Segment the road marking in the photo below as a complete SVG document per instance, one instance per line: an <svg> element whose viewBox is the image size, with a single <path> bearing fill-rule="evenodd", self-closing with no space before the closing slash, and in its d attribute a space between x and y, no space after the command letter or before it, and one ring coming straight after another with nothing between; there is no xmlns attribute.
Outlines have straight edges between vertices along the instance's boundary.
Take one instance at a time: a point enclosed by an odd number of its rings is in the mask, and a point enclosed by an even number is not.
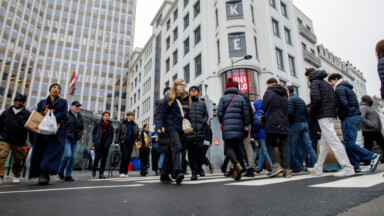
<svg viewBox="0 0 384 216"><path fill-rule="evenodd" d="M8 191L0 192L0 194L5 194L18 193L22 193L41 192L57 191L70 190L76 190L95 189L103 189L110 188L129 187L136 187L145 186L142 184L133 184L131 185L121 185L105 186L101 186L83 187L65 188L44 189L38 190L32 190L14 191Z"/></svg>
<svg viewBox="0 0 384 216"><path fill-rule="evenodd" d="M342 188L366 188L374 186L381 183L384 183L384 181L383 176L382 178L383 173L379 173L375 174L369 174L360 176L352 177L336 181L320 184L312 185L309 187L313 187Z"/></svg>

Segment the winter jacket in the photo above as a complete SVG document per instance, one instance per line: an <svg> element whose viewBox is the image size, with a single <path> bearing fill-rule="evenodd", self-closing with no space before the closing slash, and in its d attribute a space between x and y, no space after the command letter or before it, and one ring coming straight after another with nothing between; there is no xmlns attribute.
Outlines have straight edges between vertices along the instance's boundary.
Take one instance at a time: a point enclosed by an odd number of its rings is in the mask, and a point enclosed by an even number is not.
<svg viewBox="0 0 384 216"><path fill-rule="evenodd" d="M13 110L13 106L3 112L0 117L0 141L4 141L9 143L13 145L22 146L26 146L26 141L29 135L30 140L32 144L33 138L33 133L29 132L24 126L28 119L31 113L23 107L21 111L16 114Z"/></svg>
<svg viewBox="0 0 384 216"><path fill-rule="evenodd" d="M63 127L64 128L66 116L68 111L68 107L67 102L66 100L59 97L57 97L50 107L52 107L50 109L54 110L53 114L54 113L57 123L59 123L62 125L59 127ZM48 104L48 100L47 99L43 99L45 100L42 100L38 103L36 111L42 114L44 112L45 108Z"/></svg>
<svg viewBox="0 0 384 216"><path fill-rule="evenodd" d="M316 118L312 118L311 114L311 110L309 113L308 123L309 129L309 135L310 139L319 138L321 135L317 133L322 131L320 127L317 119Z"/></svg>
<svg viewBox="0 0 384 216"><path fill-rule="evenodd" d="M349 83L345 81L341 81L340 83L336 85L335 91L337 100L337 105L338 115L340 119L340 120L344 120L346 117L358 115L360 116L361 114L359 107L359 104L356 95L353 90L353 86Z"/></svg>
<svg viewBox="0 0 384 216"><path fill-rule="evenodd" d="M213 136L211 128L209 124L206 124L205 127L205 136L204 140L208 141L211 145L212 143Z"/></svg>
<svg viewBox="0 0 384 216"><path fill-rule="evenodd" d="M249 118L248 109L245 101L243 97L238 94L238 90L232 87L225 90L225 91L219 102L218 111L218 117L219 121L222 125L222 132L224 140L243 140L245 131L244 132L244 127L249 125ZM234 99L231 105L230 102Z"/></svg>
<svg viewBox="0 0 384 216"><path fill-rule="evenodd" d="M360 104L360 108L362 120L361 129L363 132L370 131L375 131L373 132L381 131L382 127L382 126L379 115L378 114L370 105L364 102L361 102Z"/></svg>
<svg viewBox="0 0 384 216"><path fill-rule="evenodd" d="M381 98L384 99L384 57L383 57L379 59L378 66L378 72L381 82Z"/></svg>
<svg viewBox="0 0 384 216"><path fill-rule="evenodd" d="M154 116L154 120L155 124L157 122L157 118L161 110L161 107L164 101L164 98L157 100L155 104L156 110L155 108Z"/></svg>
<svg viewBox="0 0 384 216"><path fill-rule="evenodd" d="M258 117L264 114L264 111L262 109L262 100L260 99L253 103L253 105L255 109L254 118L254 122L253 126L254 134L256 134L255 138L258 139L265 139L266 137L266 135L264 129L259 128L258 121Z"/></svg>
<svg viewBox="0 0 384 216"><path fill-rule="evenodd" d="M251 103L249 97L245 94L243 92L239 91L238 94L243 97L246 103L248 112L249 120L249 125L253 125L253 111Z"/></svg>
<svg viewBox="0 0 384 216"><path fill-rule="evenodd" d="M307 122L308 117L308 110L304 100L292 93L291 95L290 93L290 98L288 101L288 114L289 122L290 124L302 122Z"/></svg>
<svg viewBox="0 0 384 216"><path fill-rule="evenodd" d="M109 148L109 147L113 140L113 129L112 122L108 121L111 123L108 125L107 138L107 139L103 146L100 145L102 133L102 128L101 121L97 122L96 121L92 132L92 138L95 148L101 148L101 147L105 148Z"/></svg>
<svg viewBox="0 0 384 216"><path fill-rule="evenodd" d="M125 142L127 135L127 129L126 122L127 124L127 119L124 119L124 120L120 122L116 131L115 143L121 143L121 144ZM140 139L138 125L133 121L132 120L133 125L132 130L133 130L132 134L133 136L133 140L135 141L139 139L140 142Z"/></svg>
<svg viewBox="0 0 384 216"><path fill-rule="evenodd" d="M80 113L79 112L77 117L71 112L73 111L69 111L66 116L65 126L65 130L67 138L71 140L79 140L82 138L84 129L84 125L82 117Z"/></svg>
<svg viewBox="0 0 384 216"><path fill-rule="evenodd" d="M190 121L191 121L190 117L189 116L189 97L186 92L184 97L177 96L174 102L169 106L168 102L170 99L169 95L165 97L159 114L158 114L156 122L156 130L160 130L164 127L166 131L177 131L182 132L182 124L183 118L181 114L179 106L176 100L178 98L182 106L182 108L184 112L184 117Z"/></svg>
<svg viewBox="0 0 384 216"><path fill-rule="evenodd" d="M189 109L189 116L191 120L192 128L193 126L194 130L186 135L186 140L195 140L195 141L199 140L203 140L205 137L205 125L207 124L208 118L208 114L206 104L197 97L196 98L192 98L192 103Z"/></svg>
<svg viewBox="0 0 384 216"><path fill-rule="evenodd" d="M327 77L327 73L323 70L311 72L309 76L311 84L310 90L311 106L311 114L312 118L316 119L327 118L336 118L336 111L337 101L335 93L333 87L323 79Z"/></svg>
<svg viewBox="0 0 384 216"><path fill-rule="evenodd" d="M265 113L265 132L268 134L285 135L289 135L288 109L288 99L289 91L284 85L275 83L277 84L271 84L267 89L263 97L262 108Z"/></svg>

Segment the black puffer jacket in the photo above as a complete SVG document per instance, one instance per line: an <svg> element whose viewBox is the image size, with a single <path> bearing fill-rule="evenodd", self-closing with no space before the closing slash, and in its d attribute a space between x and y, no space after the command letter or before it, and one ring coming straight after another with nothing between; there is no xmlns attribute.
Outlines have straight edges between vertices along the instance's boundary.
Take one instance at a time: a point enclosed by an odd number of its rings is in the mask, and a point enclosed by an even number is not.
<svg viewBox="0 0 384 216"><path fill-rule="evenodd" d="M220 123L222 124L223 128L222 132L224 140L244 140L244 127L247 126L249 122L248 111L245 100L242 96L238 95L238 90L235 88L229 88L225 91L224 96L221 97L218 108L218 118ZM228 107L234 96L236 96L233 101L231 105Z"/></svg>
<svg viewBox="0 0 384 216"><path fill-rule="evenodd" d="M381 98L384 99L384 57L383 57L379 59L378 66L378 72L381 82Z"/></svg>
<svg viewBox="0 0 384 216"><path fill-rule="evenodd" d="M160 99L155 102L155 107L154 118L154 122L156 125L157 119L157 118L161 110L161 107L164 101L164 98L163 98L161 99Z"/></svg>
<svg viewBox="0 0 384 216"><path fill-rule="evenodd" d="M353 86L349 83L345 81L341 81L336 87L335 90L337 101L338 115L340 119L340 120L344 120L345 118L350 116L361 115L360 109L359 108L359 104L356 95L353 90Z"/></svg>
<svg viewBox="0 0 384 216"><path fill-rule="evenodd" d="M26 145L26 141L28 137L28 133L29 133L29 137L32 144L33 134L34 133L28 132L28 131L24 126L28 119L31 113L27 110L24 108L19 112L16 115L13 110L13 106L8 109L4 111L3 112L0 117L0 141L4 141L9 143L13 145L21 146L25 146Z"/></svg>
<svg viewBox="0 0 384 216"><path fill-rule="evenodd" d="M207 108L205 102L201 101L198 97L194 98L192 96L192 103L189 109L189 118L190 116L192 127L195 129L190 133L186 134L186 140L203 140L205 137L205 126L207 123L208 119L208 115Z"/></svg>
<svg viewBox="0 0 384 216"><path fill-rule="evenodd" d="M65 130L67 138L71 140L79 140L82 138L84 129L84 126L82 117L80 113L78 113L78 117L74 117L76 116L71 112L73 111L68 111L66 116L65 125Z"/></svg>
<svg viewBox="0 0 384 216"><path fill-rule="evenodd" d="M245 94L243 92L239 91L238 94L242 96L244 99L246 103L248 112L248 113L249 118L248 116L249 120L250 118L249 125L253 125L253 111L251 103L249 97Z"/></svg>
<svg viewBox="0 0 384 216"><path fill-rule="evenodd" d="M97 122L95 122L94 127L92 133L92 138L94 145L94 147L98 148L100 147L105 148L109 148L109 147L113 140L113 129L112 122L108 121L111 123L108 126L107 135L107 139L103 146L100 146L101 139L102 135L102 131L103 129L101 123L103 122L99 121Z"/></svg>
<svg viewBox="0 0 384 216"><path fill-rule="evenodd" d="M289 135L288 109L288 97L289 93L287 88L281 84L271 84L267 89L263 97L262 109L265 113L265 132L268 134L285 135Z"/></svg>
<svg viewBox="0 0 384 216"><path fill-rule="evenodd" d="M302 122L307 122L308 116L308 110L305 103L301 98L297 96L293 93L291 93L290 96L290 98L288 102L288 114L289 122L290 124Z"/></svg>
<svg viewBox="0 0 384 216"><path fill-rule="evenodd" d="M328 118L336 118L336 108L337 104L336 97L333 87L323 79L327 77L327 71L321 70L319 71L314 71L309 74L311 85L310 89L311 107L311 117L315 119Z"/></svg>

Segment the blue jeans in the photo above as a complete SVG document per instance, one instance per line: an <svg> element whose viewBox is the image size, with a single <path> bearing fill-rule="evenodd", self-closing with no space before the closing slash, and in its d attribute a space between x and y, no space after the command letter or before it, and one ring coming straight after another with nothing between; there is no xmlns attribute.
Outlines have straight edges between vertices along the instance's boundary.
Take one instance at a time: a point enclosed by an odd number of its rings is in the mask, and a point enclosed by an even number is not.
<svg viewBox="0 0 384 216"><path fill-rule="evenodd" d="M159 159L159 167L161 170L164 161L165 155L165 153L161 153Z"/></svg>
<svg viewBox="0 0 384 216"><path fill-rule="evenodd" d="M268 154L265 142L265 139L259 139L260 145L260 154L257 166L255 167L255 171L259 171L261 170L265 160L266 158L271 167L272 169L272 161Z"/></svg>
<svg viewBox="0 0 384 216"><path fill-rule="evenodd" d="M61 163L59 168L58 173L64 173L64 169L66 169L65 177L66 176L71 176L71 175L75 162L76 153L77 153L78 140L69 140L67 137L66 140L64 151L64 156Z"/></svg>
<svg viewBox="0 0 384 216"><path fill-rule="evenodd" d="M304 155L304 159L308 154L309 156L309 160L307 166L312 168L317 161L317 157L315 152L310 142L309 134L309 130L307 122L299 122L297 123L293 123L290 127L289 144L290 152L291 166L295 168L296 171L299 170L303 169L303 160L297 158L301 158L300 155ZM296 153L296 149L299 154L297 156Z"/></svg>
<svg viewBox="0 0 384 216"><path fill-rule="evenodd" d="M357 137L358 129L360 126L362 120L360 115L356 115L354 116L346 117L345 119L341 121L344 142L343 142L349 159L355 170L360 168L360 159L369 161L374 157L373 153L357 145L356 142Z"/></svg>

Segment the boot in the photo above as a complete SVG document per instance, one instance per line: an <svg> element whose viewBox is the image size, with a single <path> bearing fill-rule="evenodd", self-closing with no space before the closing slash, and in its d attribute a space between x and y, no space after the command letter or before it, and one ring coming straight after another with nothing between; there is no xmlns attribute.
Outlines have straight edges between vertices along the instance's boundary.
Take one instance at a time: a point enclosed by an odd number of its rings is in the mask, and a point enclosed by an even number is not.
<svg viewBox="0 0 384 216"><path fill-rule="evenodd" d="M246 171L245 175L243 176L250 177L255 177L254 169L250 168L249 167Z"/></svg>
<svg viewBox="0 0 384 216"><path fill-rule="evenodd" d="M194 181L194 180L198 180L197 174L196 171L192 171L192 175L191 180Z"/></svg>
<svg viewBox="0 0 384 216"><path fill-rule="evenodd" d="M233 173L233 169L230 169L229 171L224 174L224 176L229 177L231 177Z"/></svg>
<svg viewBox="0 0 384 216"><path fill-rule="evenodd" d="M292 170L290 169L284 169L283 176L287 178L291 178L292 176Z"/></svg>
<svg viewBox="0 0 384 216"><path fill-rule="evenodd" d="M269 177L273 177L278 175L284 171L282 167L281 167L279 163L275 163L274 165L273 163L273 169L270 175L269 176Z"/></svg>
<svg viewBox="0 0 384 216"><path fill-rule="evenodd" d="M106 179L106 178L101 172L99 175L99 179Z"/></svg>
<svg viewBox="0 0 384 216"><path fill-rule="evenodd" d="M205 176L205 172L202 170L200 170L199 173L200 176L203 177Z"/></svg>
<svg viewBox="0 0 384 216"><path fill-rule="evenodd" d="M65 181L64 173L58 173L58 175L59 179Z"/></svg>
<svg viewBox="0 0 384 216"><path fill-rule="evenodd" d="M50 177L48 173L46 172L42 172L38 180L38 184L41 185L48 185L50 180Z"/></svg>
<svg viewBox="0 0 384 216"><path fill-rule="evenodd" d="M160 179L161 182L170 184L171 182L172 184L172 179L170 178L168 174L161 174Z"/></svg>
<svg viewBox="0 0 384 216"><path fill-rule="evenodd" d="M240 164L241 163L237 163L235 167L233 172L233 176L234 180L240 180L241 178L241 174L243 171L244 170Z"/></svg>

